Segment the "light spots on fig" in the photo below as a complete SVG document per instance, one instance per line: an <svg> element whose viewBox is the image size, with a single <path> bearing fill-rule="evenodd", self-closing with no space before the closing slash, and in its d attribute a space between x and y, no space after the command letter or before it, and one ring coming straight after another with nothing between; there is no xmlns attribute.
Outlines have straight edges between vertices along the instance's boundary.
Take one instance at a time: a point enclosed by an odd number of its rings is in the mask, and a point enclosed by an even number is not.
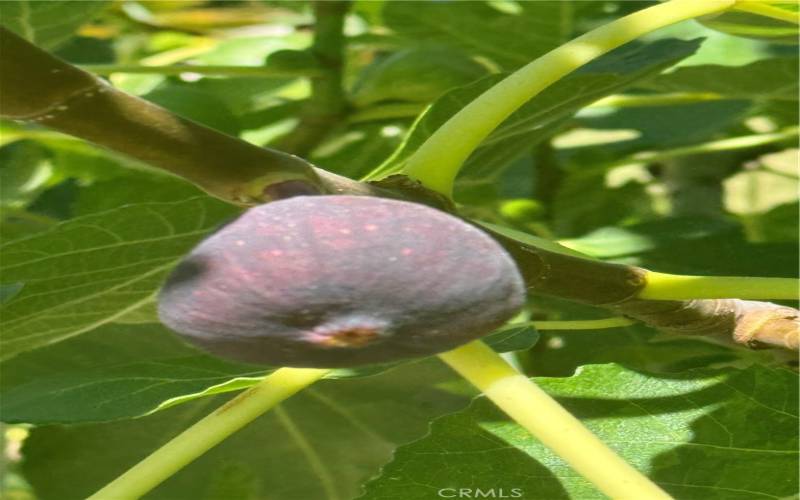
<svg viewBox="0 0 800 500"><path fill-rule="evenodd" d="M245 241L241 240L237 240L236 242L235 240L235 245L240 247L245 245L246 243Z"/></svg>
<svg viewBox="0 0 800 500"><path fill-rule="evenodd" d="M345 228L341 229L339 231L340 234L344 234L348 235L352 233L353 232L349 229Z"/></svg>
<svg viewBox="0 0 800 500"><path fill-rule="evenodd" d="M401 250L402 255L407 256L409 256L413 254L414 252L414 250L406 247Z"/></svg>
<svg viewBox="0 0 800 500"><path fill-rule="evenodd" d="M379 228L377 225L373 224L368 224L364 225L364 230L372 232L378 230Z"/></svg>
<svg viewBox="0 0 800 500"><path fill-rule="evenodd" d="M283 255L283 250L274 249L273 250L269 250L260 252L259 255L264 259L268 259L266 260L272 259L275 257L279 257Z"/></svg>

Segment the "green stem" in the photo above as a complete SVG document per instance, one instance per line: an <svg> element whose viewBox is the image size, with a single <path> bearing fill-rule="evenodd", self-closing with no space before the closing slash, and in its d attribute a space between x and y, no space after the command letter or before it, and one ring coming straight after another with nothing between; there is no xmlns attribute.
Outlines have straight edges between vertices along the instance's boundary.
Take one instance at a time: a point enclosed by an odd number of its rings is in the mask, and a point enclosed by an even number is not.
<svg viewBox="0 0 800 500"><path fill-rule="evenodd" d="M427 187L451 197L454 180L462 164L489 134L517 109L533 97L552 84L578 68L604 54L645 34L681 21L725 10L734 5L734 0L672 0L629 15L593 30L545 54L514 73L490 89L466 106L432 134L428 139L408 160L404 169L405 174L420 181Z"/></svg>
<svg viewBox="0 0 800 500"><path fill-rule="evenodd" d="M655 500L671 498L665 492L621 458L601 441L578 420L532 381L514 369L499 355L479 340L439 355L441 359L480 390L515 421L563 459L601 491L612 498L621 498Z"/></svg>
<svg viewBox="0 0 800 500"><path fill-rule="evenodd" d="M677 275L647 271L645 275L646 284L639 292L637 297L641 299L660 300L682 300L727 298L750 299L783 299L794 300L799 298L800 280L792 278L738 277L698 276Z"/></svg>
<svg viewBox="0 0 800 500"><path fill-rule="evenodd" d="M534 327L538 330L575 330L598 329L615 328L633 325L637 321L622 317L607 318L594 320L572 320L550 321L533 321L528 324Z"/></svg>
<svg viewBox="0 0 800 500"><path fill-rule="evenodd" d="M756 14L761 16L796 24L800 24L800 18L797 12L772 6L756 1L743 1L739 0L734 7L735 10Z"/></svg>
<svg viewBox="0 0 800 500"><path fill-rule="evenodd" d="M287 398L324 376L329 370L313 369L281 368L266 377L256 385L243 392L183 432L93 495L88 500L123 500L139 498L223 440Z"/></svg>
<svg viewBox="0 0 800 500"><path fill-rule="evenodd" d="M108 65L84 65L78 66L84 70L95 74L106 75L117 73L144 74L177 75L189 73L218 76L255 76L269 78L314 77L319 75L319 70L305 69L292 69L273 68L266 66L232 66L210 65L116 65L110 64Z"/></svg>

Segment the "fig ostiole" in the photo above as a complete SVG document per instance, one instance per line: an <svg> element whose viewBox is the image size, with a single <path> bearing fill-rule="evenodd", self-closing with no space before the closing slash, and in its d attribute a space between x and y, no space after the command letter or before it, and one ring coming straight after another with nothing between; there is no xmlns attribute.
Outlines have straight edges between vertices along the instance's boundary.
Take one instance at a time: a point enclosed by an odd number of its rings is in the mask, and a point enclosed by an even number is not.
<svg viewBox="0 0 800 500"><path fill-rule="evenodd" d="M386 362L436 354L481 337L507 321L522 307L525 299L524 283L511 257L489 235L453 216L420 204L381 198L331 195L327 196L299 196L254 207L204 240L186 256L169 277L160 294L158 308L161 321L191 343L224 359L279 366L335 368Z"/></svg>

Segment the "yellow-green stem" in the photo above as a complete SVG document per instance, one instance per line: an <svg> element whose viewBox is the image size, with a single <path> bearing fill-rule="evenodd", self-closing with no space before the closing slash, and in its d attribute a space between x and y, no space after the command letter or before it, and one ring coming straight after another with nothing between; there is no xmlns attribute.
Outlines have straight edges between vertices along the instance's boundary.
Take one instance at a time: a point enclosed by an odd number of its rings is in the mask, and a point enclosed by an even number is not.
<svg viewBox="0 0 800 500"><path fill-rule="evenodd" d="M661 273L648 271L645 276L646 284L637 297L641 299L660 300L681 300L730 298L747 299L786 299L791 300L800 298L800 280L791 278L692 276Z"/></svg>
<svg viewBox="0 0 800 500"><path fill-rule="evenodd" d="M637 321L622 317L607 318L592 320L568 320L546 321L533 321L529 324L539 330L575 330L598 329L615 328L633 325Z"/></svg>
<svg viewBox="0 0 800 500"><path fill-rule="evenodd" d="M266 377L256 385L243 392L186 430L89 498L89 500L122 500L137 499L151 490L182 468L229 436L284 400L324 376L329 370L313 369L281 368Z"/></svg>
<svg viewBox="0 0 800 500"><path fill-rule="evenodd" d="M737 10L791 23L796 24L800 24L800 17L797 12L772 6L758 1L745 1L739 0L733 8Z"/></svg>
<svg viewBox="0 0 800 500"><path fill-rule="evenodd" d="M408 159L403 173L422 182L424 186L451 197L453 183L461 166L467 158L494 129L523 104L552 84L583 65L612 50L645 34L681 21L725 10L734 5L735 0L672 0L626 16L589 32L553 50L530 63L503 80L466 106L443 125Z"/></svg>
<svg viewBox="0 0 800 500"><path fill-rule="evenodd" d="M493 350L480 341L476 341L439 355L441 359L480 390L515 421L558 455L602 492L614 499L637 499L658 500L671 498L665 492L621 458L601 441L578 420L532 381L517 371Z"/></svg>

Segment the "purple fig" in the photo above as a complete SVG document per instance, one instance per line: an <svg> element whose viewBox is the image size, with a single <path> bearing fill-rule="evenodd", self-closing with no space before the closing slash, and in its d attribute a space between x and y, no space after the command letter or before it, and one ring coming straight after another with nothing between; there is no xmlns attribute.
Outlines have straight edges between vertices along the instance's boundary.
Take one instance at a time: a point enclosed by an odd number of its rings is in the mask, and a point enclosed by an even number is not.
<svg viewBox="0 0 800 500"><path fill-rule="evenodd" d="M424 356L445 351L487 334L513 316L524 305L524 283L512 259L491 237L460 219L421 204L380 198L353 196L300 196L251 208L199 244L171 274L159 297L159 314L162 322L196 345L220 357L261 364L301 367L346 367Z"/></svg>

